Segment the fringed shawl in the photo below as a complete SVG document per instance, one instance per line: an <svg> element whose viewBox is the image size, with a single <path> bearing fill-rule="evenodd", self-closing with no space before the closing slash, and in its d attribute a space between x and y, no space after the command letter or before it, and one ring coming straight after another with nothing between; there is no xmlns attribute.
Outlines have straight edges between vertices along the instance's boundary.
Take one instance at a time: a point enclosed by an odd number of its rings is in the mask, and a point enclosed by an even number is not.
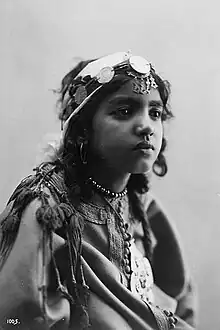
<svg viewBox="0 0 220 330"><path fill-rule="evenodd" d="M42 282L39 289L42 290L43 304L43 314L46 321L46 301L47 297L46 282L46 247L49 242L52 263L55 270L57 289L70 303L71 309L70 322L70 326L77 322L79 325L79 329L86 329L89 325L89 321L87 307L89 289L85 282L83 274L81 262L82 238L83 223L75 215L75 211L73 206L68 199L67 192L63 179L61 171L58 166L53 163L42 163L40 166L34 169L35 174L29 176L22 180L13 193L8 202L8 206L5 212L2 213L0 218L1 228L0 253L0 270L1 270L12 248L18 233L22 215L27 206L36 198L41 204L36 213L36 218L42 229L42 244L43 248L42 269ZM68 288L68 291L62 283L60 275L53 252L53 233L60 231L68 247L68 254L71 276L71 284ZM55 203L50 202L51 196Z"/></svg>

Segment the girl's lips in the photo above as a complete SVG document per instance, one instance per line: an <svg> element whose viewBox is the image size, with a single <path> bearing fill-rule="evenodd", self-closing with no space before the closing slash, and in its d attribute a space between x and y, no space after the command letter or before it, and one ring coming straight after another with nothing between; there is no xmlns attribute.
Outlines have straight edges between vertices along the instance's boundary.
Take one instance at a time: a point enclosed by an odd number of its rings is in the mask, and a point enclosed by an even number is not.
<svg viewBox="0 0 220 330"><path fill-rule="evenodd" d="M147 148L144 149L138 148L133 151L135 151L141 153L143 155L149 156L152 155L153 151L151 148L145 149Z"/></svg>
<svg viewBox="0 0 220 330"><path fill-rule="evenodd" d="M147 150L151 151L149 150L154 150L154 146L150 143L146 141L142 141L138 143L134 148L134 150Z"/></svg>
<svg viewBox="0 0 220 330"><path fill-rule="evenodd" d="M153 153L155 148L154 147L152 144L147 141L143 141L139 142L134 148L134 151L139 153L139 155L146 157L151 157Z"/></svg>

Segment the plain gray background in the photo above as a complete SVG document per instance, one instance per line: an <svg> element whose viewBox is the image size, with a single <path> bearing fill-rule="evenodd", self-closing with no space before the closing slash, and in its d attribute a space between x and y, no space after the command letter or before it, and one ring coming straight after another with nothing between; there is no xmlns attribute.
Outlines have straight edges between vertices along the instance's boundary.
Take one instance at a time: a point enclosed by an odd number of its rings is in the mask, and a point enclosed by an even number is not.
<svg viewBox="0 0 220 330"><path fill-rule="evenodd" d="M89 58L103 55L110 52L131 50L135 55L142 55L154 63L158 72L172 83L172 108L177 118L169 125L169 148L167 154L169 165L169 174L163 179L154 178L154 190L160 198L179 230L191 270L198 287L200 311L200 330L216 330L220 329L220 264L219 260L220 208L219 144L220 140L220 103L219 94L220 78L219 1L183 0L137 0L133 1L125 0L37 0L0 0L0 98L1 102L0 133L1 168L0 175L0 204L1 210L15 186L23 176L28 175L35 164L36 155L43 137L49 132L59 132L59 124L56 119L55 96L51 90L58 87L62 77L74 64L73 58L77 56Z"/></svg>

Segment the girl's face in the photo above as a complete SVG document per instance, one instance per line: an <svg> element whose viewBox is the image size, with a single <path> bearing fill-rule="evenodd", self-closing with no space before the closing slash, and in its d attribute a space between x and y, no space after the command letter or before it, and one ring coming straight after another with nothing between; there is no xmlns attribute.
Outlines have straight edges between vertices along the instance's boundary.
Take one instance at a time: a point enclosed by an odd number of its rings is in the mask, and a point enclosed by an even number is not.
<svg viewBox="0 0 220 330"><path fill-rule="evenodd" d="M107 169L111 168L118 172L127 173L143 173L149 171L152 167L157 157L161 147L163 132L163 128L161 119L163 108L163 104L159 94L158 90L152 88L149 94L138 94L133 91L132 81L131 80L126 83L116 92L107 97L99 106L93 120L91 143L91 150L100 165L106 165ZM137 149L137 144L144 141L144 137L151 134L150 143L154 147L151 149Z"/></svg>

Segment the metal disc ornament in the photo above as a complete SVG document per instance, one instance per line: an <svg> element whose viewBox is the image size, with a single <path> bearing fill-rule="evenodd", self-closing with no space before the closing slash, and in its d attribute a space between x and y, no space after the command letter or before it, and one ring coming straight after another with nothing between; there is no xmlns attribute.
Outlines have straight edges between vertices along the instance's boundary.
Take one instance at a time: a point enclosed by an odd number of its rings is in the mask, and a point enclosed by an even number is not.
<svg viewBox="0 0 220 330"><path fill-rule="evenodd" d="M149 62L145 59L139 56L131 56L129 60L129 62L132 68L137 72L142 74L149 75L151 67Z"/></svg>
<svg viewBox="0 0 220 330"><path fill-rule="evenodd" d="M115 73L113 68L111 67L105 67L103 68L102 68L97 76L97 79L99 83L104 84L110 82L113 78Z"/></svg>
<svg viewBox="0 0 220 330"><path fill-rule="evenodd" d="M82 103L87 96L87 92L85 87L83 86L79 86L76 91L74 97L76 104L78 104L78 105Z"/></svg>
<svg viewBox="0 0 220 330"><path fill-rule="evenodd" d="M130 253L131 268L132 272L130 280L130 286L131 290L135 295L139 296L142 300L146 302L150 301L153 302L153 296L152 289L154 281L153 276L152 269L150 263L147 258L142 256L142 255L135 245L134 240L132 240L131 242L130 251L131 255Z"/></svg>

